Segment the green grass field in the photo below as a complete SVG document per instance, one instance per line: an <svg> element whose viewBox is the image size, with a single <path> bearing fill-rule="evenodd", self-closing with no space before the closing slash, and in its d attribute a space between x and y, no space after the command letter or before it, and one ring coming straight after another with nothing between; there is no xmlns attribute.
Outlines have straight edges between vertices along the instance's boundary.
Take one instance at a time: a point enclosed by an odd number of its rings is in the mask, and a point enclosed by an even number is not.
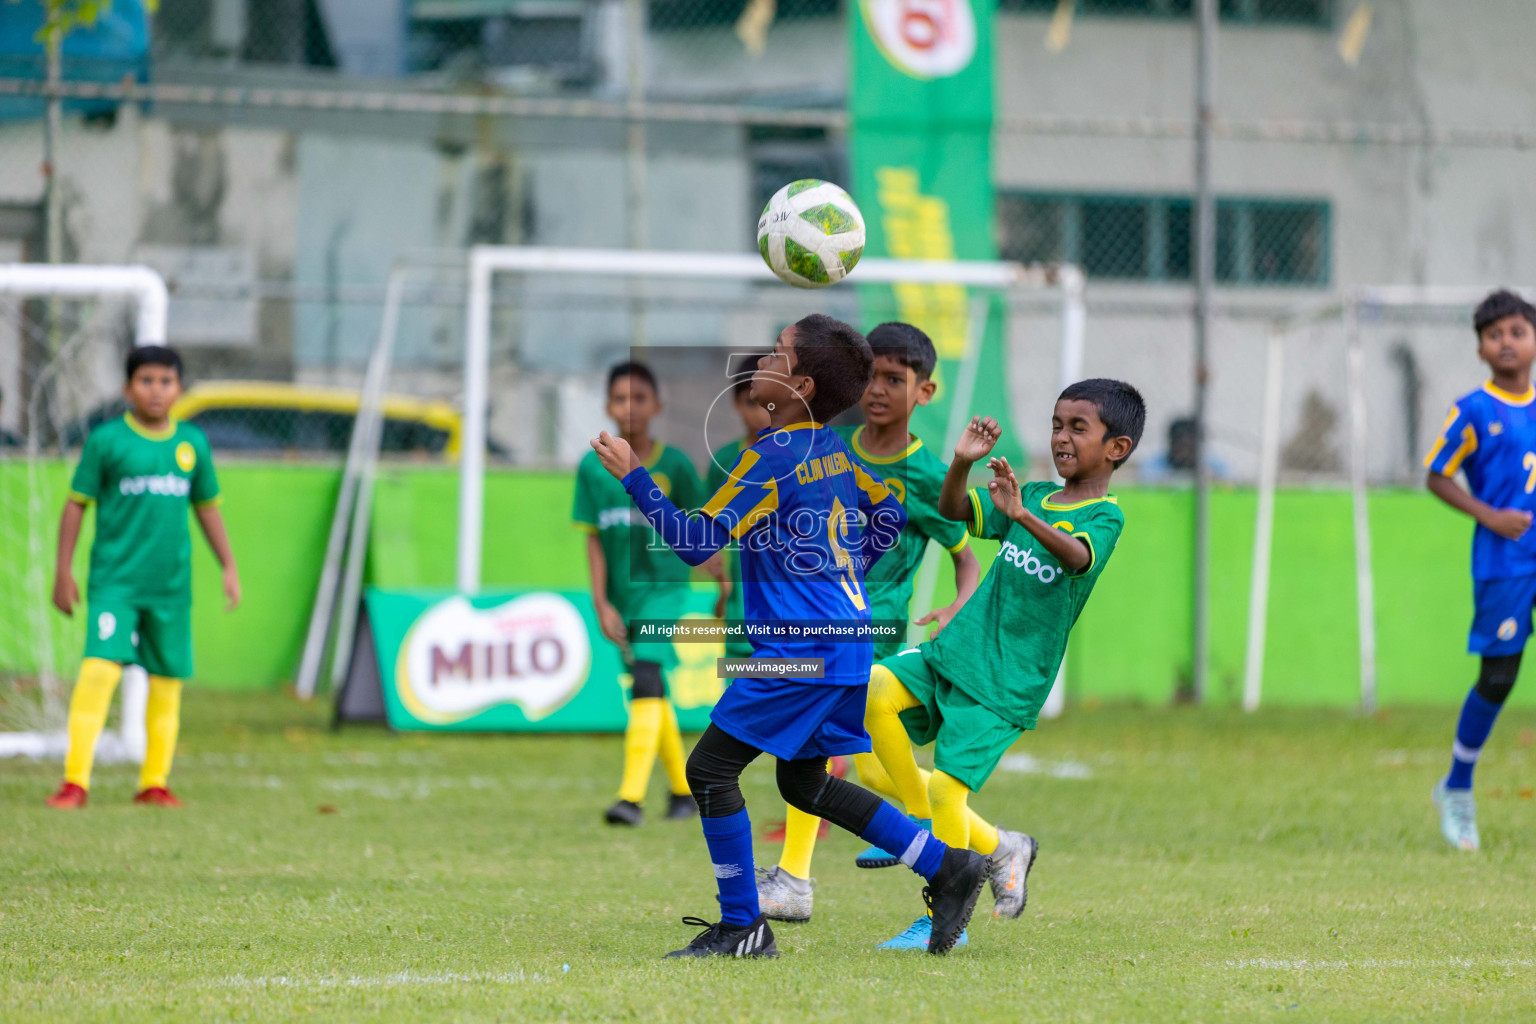
<svg viewBox="0 0 1536 1024"><path fill-rule="evenodd" d="M657 821L633 832L600 825L621 755L618 738L402 737L367 728L325 732L325 712L283 699L190 692L174 785L188 805L178 812L130 806L134 775L122 766L100 770L87 812L48 812L40 802L57 782L58 765L0 762L0 1020L13 1021L347 1020L1185 1021L1531 1020L1536 1014L1536 714L1512 710L1498 728L1478 778L1484 853L1462 857L1442 848L1427 796L1450 745L1448 713L1397 710L1367 721L1336 713L1082 709L1026 737L977 802L980 810L1042 839L1028 908L1020 921L992 922L984 893L969 945L944 958L872 950L916 915L918 882L902 869L854 870L855 838L835 834L818 850L815 920L778 929L779 961L662 963L658 956L692 937L681 915L713 915L713 883L697 824ZM783 816L767 764L747 776L747 800L759 824Z"/></svg>

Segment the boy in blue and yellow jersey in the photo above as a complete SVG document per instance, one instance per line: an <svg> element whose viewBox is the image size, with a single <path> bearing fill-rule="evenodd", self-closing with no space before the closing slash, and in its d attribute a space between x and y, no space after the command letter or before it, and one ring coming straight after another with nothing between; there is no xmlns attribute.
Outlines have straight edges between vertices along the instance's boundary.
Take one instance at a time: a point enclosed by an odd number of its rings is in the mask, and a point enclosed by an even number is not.
<svg viewBox="0 0 1536 1024"><path fill-rule="evenodd" d="M70 703L64 784L46 803L60 809L81 808L87 800L95 748L125 663L141 665L149 675L149 698L146 710L147 748L135 803L179 807L167 784L178 732L182 680L192 675L190 507L221 564L228 611L241 600L238 575L218 505L219 489L206 436L198 427L174 421L169 412L182 390L180 357L172 348L143 345L128 355L124 393L131 411L94 429L87 438L61 521L53 598L54 605L68 617L80 601L72 569L73 556L86 509L97 506L96 533L91 549L86 642L82 666Z"/></svg>
<svg viewBox="0 0 1536 1024"><path fill-rule="evenodd" d="M873 620L907 621L915 577L931 539L948 550L953 567L957 597L951 604L930 611L915 622L941 630L976 589L980 566L969 546L964 525L941 517L936 506L947 465L908 430L915 408L928 403L935 393L936 350L927 335L915 326L892 321L873 328L867 336L874 358L872 377L859 402L865 421L861 426L836 428L862 466L898 498L908 517L896 547L869 569L865 580ZM815 887L809 871L821 821L790 807L787 813L783 847L777 866L760 870L759 897L763 911L771 920L804 921L811 917ZM860 782L889 798L899 798L872 752L855 757ZM858 858L860 867L895 866L898 857L873 847ZM906 636L875 643L874 660L893 655L906 646ZM927 803L906 809L921 827L929 827Z"/></svg>
<svg viewBox="0 0 1536 1024"><path fill-rule="evenodd" d="M986 859L961 848L950 849L873 794L826 772L827 757L870 750L863 723L871 648L867 634L870 613L863 575L896 542L907 517L898 500L858 464L841 439L822 424L856 402L869 381L873 356L859 332L829 317L813 314L784 329L772 354L762 357L749 394L768 411L770 424L743 454L698 517L689 517L665 499L624 442L604 433L592 443L607 470L620 479L646 517L684 561L697 565L734 539L740 541L746 622L753 631L753 670L740 674L711 712L712 723L688 759L688 778L698 805L718 890L721 918L716 924L689 917L705 930L673 956L777 956L773 932L760 911L755 883L751 825L739 785L740 772L764 751L776 756L779 790L791 805L838 825L885 849L901 850L901 861L929 881L923 893L934 913L932 953L946 953L966 924L986 876Z"/></svg>
<svg viewBox="0 0 1536 1024"><path fill-rule="evenodd" d="M768 412L750 398L751 379L760 357L756 355L741 356L733 370L732 405L742 423L743 435L714 450L705 478L706 493L713 494L725 483L729 469L735 465L743 451L754 443L760 431L768 426ZM722 552L731 585L725 602L723 618L728 622L740 622L744 619L739 553L733 545ZM751 644L745 640L731 639L724 644L726 657L746 657L752 654Z"/></svg>
<svg viewBox="0 0 1536 1024"><path fill-rule="evenodd" d="M1464 703L1456 731L1450 772L1432 790L1445 840L1458 850L1475 851L1480 847L1472 791L1473 771L1482 747L1517 678L1524 647L1532 631L1532 605L1536 602L1536 535L1529 531L1536 500L1536 390L1532 389L1531 368L1536 356L1536 308L1514 293L1499 290L1486 297L1473 313L1480 358L1489 365L1493 377L1485 385L1458 399L1425 460L1428 489L1442 501L1476 520L1472 550L1475 611L1467 651L1481 656L1481 671ZM1471 493L1456 485L1454 476L1463 472Z"/></svg>
<svg viewBox="0 0 1536 1024"><path fill-rule="evenodd" d="M634 508L623 488L604 470L595 453L588 453L578 465L572 515L574 524L588 534L586 545L594 607L602 634L619 648L632 678L624 745L624 763L616 800L603 814L608 824L634 826L643 823L642 807L654 765L659 756L671 790L666 818L676 820L689 818L697 811L685 779L683 746L675 711L666 691L665 672L677 665L673 645L630 640L627 624L635 619L675 620L683 613L689 591L689 570L655 541L655 533ZM681 508L698 508L706 495L692 463L683 452L650 437L650 423L663 409L653 371L640 362L624 362L610 369L606 411L663 492ZM720 573L717 560L709 565L712 572Z"/></svg>
<svg viewBox="0 0 1536 1024"><path fill-rule="evenodd" d="M1130 457L1144 429L1145 403L1136 388L1117 380L1093 379L1071 384L1058 397L1052 418L1051 453L1062 482L1042 481L1019 484L1005 458L988 459L993 478L984 491L967 487L971 467L989 454L1001 433L995 419L974 417L957 444L940 493L939 512L966 525L970 535L1002 542L996 559L976 591L939 636L873 666L866 723L879 761L908 808L930 802L934 834L951 846L993 850L989 863L997 917L1017 917L1026 903L1025 883L1038 846L1020 833L1003 834L969 810L969 794L980 790L1008 748L1034 724L1059 670L1071 630L1114 551L1125 521L1109 488L1112 473ZM882 946L897 949L924 949L938 924L925 915ZM934 744L934 771L925 779L913 758L912 745Z"/></svg>

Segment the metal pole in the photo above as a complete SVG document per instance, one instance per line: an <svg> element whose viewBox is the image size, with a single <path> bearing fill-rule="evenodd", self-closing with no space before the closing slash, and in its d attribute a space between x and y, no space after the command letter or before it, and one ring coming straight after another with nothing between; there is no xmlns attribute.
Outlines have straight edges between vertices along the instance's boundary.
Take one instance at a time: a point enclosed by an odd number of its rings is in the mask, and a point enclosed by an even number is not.
<svg viewBox="0 0 1536 1024"><path fill-rule="evenodd" d="M1368 513L1367 466L1368 436L1363 338L1360 327L1360 295L1351 293L1346 300L1345 315L1348 344L1348 365L1350 428L1350 467L1353 531L1354 535L1360 670L1359 675L1361 710L1368 715L1376 710L1376 646L1371 541Z"/></svg>
<svg viewBox="0 0 1536 1024"><path fill-rule="evenodd" d="M1203 703L1208 693L1209 619L1209 480L1207 461L1207 407L1208 355L1215 262L1215 206L1211 183L1211 141L1215 85L1214 74L1218 0L1198 0L1196 131L1195 166L1196 290L1194 328L1195 507L1193 547L1193 628L1192 677L1195 702Z"/></svg>
<svg viewBox="0 0 1536 1024"><path fill-rule="evenodd" d="M646 0L625 0L626 56L627 87L626 92L626 183L627 245L637 251L647 249L646 169L647 129L644 114L644 43ZM634 349L645 345L644 300L643 278L632 276L629 280L631 345Z"/></svg>
<svg viewBox="0 0 1536 1024"><path fill-rule="evenodd" d="M1257 711L1261 702L1263 670L1267 638L1267 616L1271 569L1275 495L1277 486L1283 390L1283 364L1286 327L1277 323L1268 337L1260 468L1251 574L1243 701L1244 711Z"/></svg>
<svg viewBox="0 0 1536 1024"><path fill-rule="evenodd" d="M45 258L48 263L57 264L63 262L62 227L62 197L57 186L57 152L62 130L62 98L59 88L62 70L61 35L56 26L57 10L50 5L46 47L47 96L45 105L43 170L45 190ZM54 300L50 299L50 314L55 310Z"/></svg>
<svg viewBox="0 0 1536 1024"><path fill-rule="evenodd" d="M1086 316L1084 275L1078 267L1068 265L1061 268L1060 284L1062 295L1062 330L1059 347L1058 384L1062 390L1082 377L1085 336L1085 322ZM1048 719L1058 718L1064 712L1068 666L1068 658L1064 654L1054 682L1040 711L1041 717Z"/></svg>
<svg viewBox="0 0 1536 1024"><path fill-rule="evenodd" d="M480 589L483 516L483 478L486 450L490 332L490 308L493 270L485 247L477 247L470 250L465 355L462 443L460 462L456 587L461 593L474 594Z"/></svg>

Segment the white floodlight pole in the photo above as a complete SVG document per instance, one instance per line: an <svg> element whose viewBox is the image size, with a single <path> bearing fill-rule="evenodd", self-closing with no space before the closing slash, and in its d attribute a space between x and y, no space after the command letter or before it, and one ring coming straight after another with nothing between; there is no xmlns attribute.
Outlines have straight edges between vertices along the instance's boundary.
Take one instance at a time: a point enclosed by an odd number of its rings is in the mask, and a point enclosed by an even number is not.
<svg viewBox="0 0 1536 1024"><path fill-rule="evenodd" d="M1361 710L1369 715L1376 709L1376 643L1370 526L1368 514L1367 461L1368 426L1365 387L1364 349L1359 319L1362 296L1357 292L1347 296L1345 307L1348 364L1350 428L1350 470L1356 576Z"/></svg>
<svg viewBox="0 0 1536 1024"><path fill-rule="evenodd" d="M135 303L135 345L163 344L167 339L168 290L163 278L151 268L141 265L119 266L104 265L0 263L0 294L86 297L113 294L129 296ZM134 760L142 762L148 745L145 728L148 693L148 675L140 666L126 666L123 674L121 736L125 749ZM25 744L19 744L18 751L25 750ZM39 744L45 738L35 737Z"/></svg>
<svg viewBox="0 0 1536 1024"><path fill-rule="evenodd" d="M497 246L473 246L468 253L469 286L465 344L466 348L457 548L456 587L462 593L475 593L480 589L483 530L483 480L487 421L492 287L495 273L582 273L598 275L772 281L777 279L757 254L705 253ZM973 261L906 261L872 258L860 262L857 275L860 283L943 283L1006 290L1032 280L1044 281L1049 271L1014 263Z"/></svg>
<svg viewBox="0 0 1536 1024"><path fill-rule="evenodd" d="M1268 337L1259 476L1250 586L1243 698L1243 709L1248 712L1255 712L1260 706L1267 635L1267 618L1272 552L1275 495L1277 486L1283 388L1284 326L1276 323Z"/></svg>

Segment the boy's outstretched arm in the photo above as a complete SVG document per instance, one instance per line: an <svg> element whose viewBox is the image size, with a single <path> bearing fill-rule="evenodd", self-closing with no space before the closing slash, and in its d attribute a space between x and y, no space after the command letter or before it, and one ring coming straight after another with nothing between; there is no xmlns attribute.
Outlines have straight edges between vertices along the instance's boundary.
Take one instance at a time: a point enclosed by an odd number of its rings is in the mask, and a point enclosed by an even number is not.
<svg viewBox="0 0 1536 1024"><path fill-rule="evenodd" d="M988 467L995 475L988 485L990 495L995 506L1010 518L1028 530L1057 560L1070 573L1082 572L1092 564L1093 554L1087 542L1056 528L1022 506L1020 486L1006 459L996 456L989 460Z"/></svg>
<svg viewBox="0 0 1536 1024"><path fill-rule="evenodd" d="M956 599L948 605L931 610L928 614L916 620L914 624L919 626L931 624L936 625L932 635L936 636L949 622L975 591L980 579L979 562L968 544L950 552L955 577Z"/></svg>
<svg viewBox="0 0 1536 1024"><path fill-rule="evenodd" d="M74 608L80 601L78 586L73 576L72 564L85 509L84 504L71 498L66 501L61 517L52 602L64 615L71 616Z"/></svg>
<svg viewBox="0 0 1536 1024"><path fill-rule="evenodd" d="M217 505L205 504L194 507L200 527L222 568L222 583L226 601L226 612L233 611L240 603L242 594L237 568L228 539L225 525Z"/></svg>
<svg viewBox="0 0 1536 1024"><path fill-rule="evenodd" d="M957 443L954 455L943 482L937 505L940 515L952 521L969 522L972 514L968 493L969 474L974 463L987 456L1000 436L1001 430L996 420L990 417L973 417Z"/></svg>
<svg viewBox="0 0 1536 1024"><path fill-rule="evenodd" d="M605 469L622 482L636 505L667 544L690 566L698 566L706 562L730 541L730 534L726 527L710 515L690 516L672 504L655 484L648 472L634 457L626 440L604 431L590 442Z"/></svg>
<svg viewBox="0 0 1536 1024"><path fill-rule="evenodd" d="M1532 512L1512 508L1496 509L1480 500L1456 484L1453 478L1430 469L1427 474L1426 487L1432 494L1451 507L1466 514L1486 528L1510 540L1519 540L1532 525Z"/></svg>

